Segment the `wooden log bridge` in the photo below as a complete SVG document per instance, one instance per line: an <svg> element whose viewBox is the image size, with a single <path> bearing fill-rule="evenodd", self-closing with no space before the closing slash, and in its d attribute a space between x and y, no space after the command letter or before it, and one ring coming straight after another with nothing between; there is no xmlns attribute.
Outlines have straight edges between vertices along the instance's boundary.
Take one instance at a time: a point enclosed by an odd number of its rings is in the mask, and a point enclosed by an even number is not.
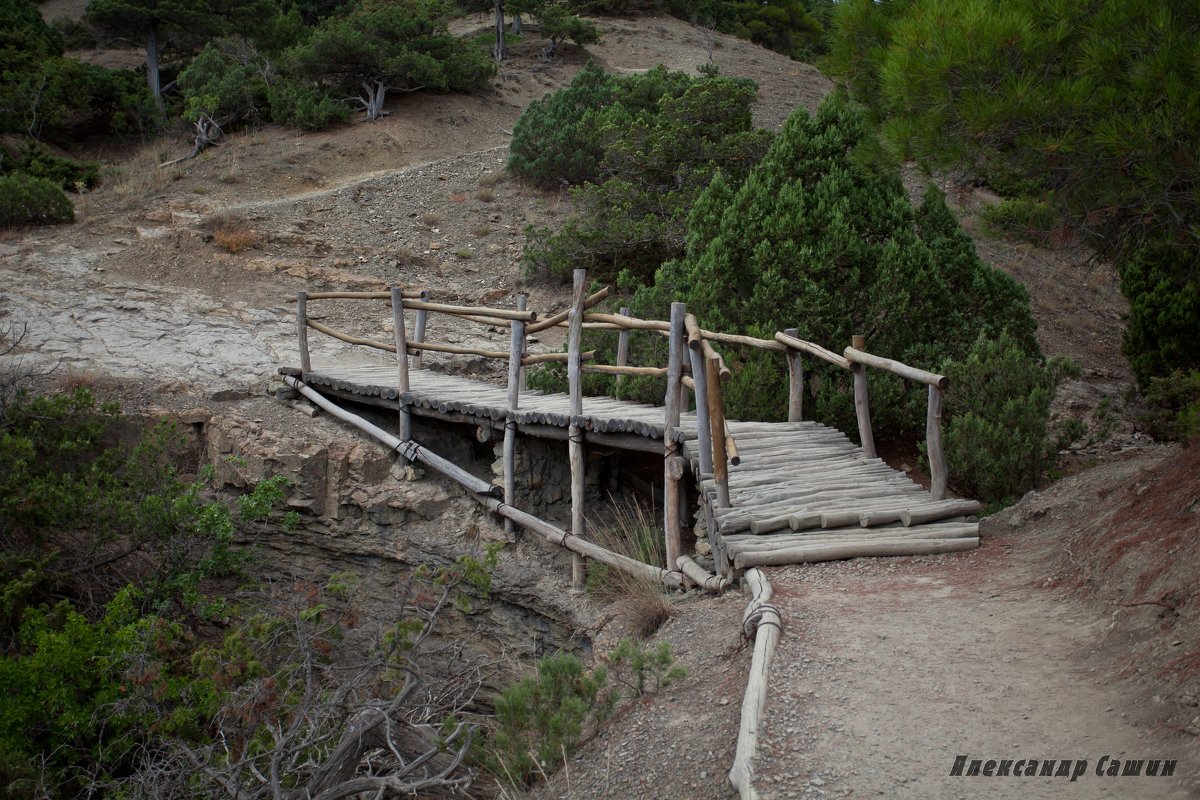
<svg viewBox="0 0 1200 800"><path fill-rule="evenodd" d="M800 338L793 327L768 339L710 331L680 303L673 303L667 321L590 311L607 298L608 289L586 295L586 273L577 270L571 307L545 316L527 309L524 296L510 309L433 303L429 291L407 288L373 292L299 293L296 300L300 365L280 368L289 383L319 392L322 396L395 409L400 442L411 440L413 415L466 425L504 439L503 503L468 486L479 498L513 525L537 529L529 514L504 514L514 503L515 439L520 435L569 441L573 529L546 536L561 544L569 538L584 542L584 451L590 446L638 451L663 457L664 564L658 565L668 586L698 585L716 592L754 567L858 557L946 553L978 546L977 501L950 498L940 432L946 377L869 353L859 335L840 354ZM870 420L867 369L885 370L928 389L926 443L932 481L928 490L876 457ZM781 374L789 381L787 422L744 422L726 419L722 386L731 373L716 346L756 348L781 354ZM835 428L803 418L804 363L808 357L850 372L859 444ZM384 301L392 306L393 341L347 334L307 318L312 300ZM647 405L605 397L583 397L580 378L584 372L665 377L667 385L662 405ZM434 313L511 331L507 349L484 349L428 341ZM506 387L429 369L419 358L426 351L508 361ZM569 392L545 393L525 389L525 366L550 361L566 362ZM666 365L627 366L630 333L668 339ZM621 336L615 365L594 364L595 352L583 349L588 329L617 330ZM568 328L568 352L530 356L527 351L528 333L558 326ZM309 330L363 348L364 358L313 358ZM710 575L691 558L697 542L683 531L689 518L700 521L716 575ZM573 548L572 585L581 588L590 546ZM367 358L371 350L393 353L392 361Z"/></svg>

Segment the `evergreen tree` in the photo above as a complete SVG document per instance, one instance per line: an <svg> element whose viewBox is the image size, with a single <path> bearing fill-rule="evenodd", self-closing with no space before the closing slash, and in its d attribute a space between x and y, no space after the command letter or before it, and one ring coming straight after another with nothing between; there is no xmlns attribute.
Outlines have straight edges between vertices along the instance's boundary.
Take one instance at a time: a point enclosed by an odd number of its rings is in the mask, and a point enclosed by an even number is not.
<svg viewBox="0 0 1200 800"><path fill-rule="evenodd" d="M1200 5L1127 0L1077 3L1066 0L910 0L883 3L849 0L839 4L829 67L882 117L885 137L900 157L914 157L933 167L968 171L1008 196L1032 198L1056 208L1102 255L1115 258L1131 309L1126 351L1142 384L1171 367L1200 369L1200 322L1195 315L1195 297L1200 295L1200 116Z"/></svg>
<svg viewBox="0 0 1200 800"><path fill-rule="evenodd" d="M1045 376L1026 293L1012 278L984 264L934 188L913 210L897 173L864 162L859 155L872 143L863 112L836 95L825 102L815 117L798 110L788 121L762 160L738 186L718 174L698 201L691 215L685 256L660 268L653 285L637 293L630 305L643 314L660 316L667 300L684 300L708 328L771 338L776 330L797 327L800 337L838 349L855 334L866 334L870 352L937 371L966 356L978 338L1005 338L1011 360L1039 386L1056 381ZM727 410L732 417L778 419L787 412L786 385L777 356L759 351L731 349L725 353L735 374L726 391ZM872 417L882 437L915 436L923 429L925 396L894 376L874 371L871 377ZM853 432L854 418L847 372L809 359L806 415ZM1029 424L1045 434L1048 409ZM973 386L955 385L952 394L971 396ZM977 486L976 477L963 475L964 485ZM1022 486L1039 476L1025 474Z"/></svg>
<svg viewBox="0 0 1200 800"><path fill-rule="evenodd" d="M404 0L396 3L363 5L344 16L328 18L315 30L309 40L286 53L285 64L291 72L309 81L321 92L349 95L359 103L370 120L380 118L388 92L439 91L466 91L483 86L494 70L484 55L449 33L447 26L448 7L438 0Z"/></svg>
<svg viewBox="0 0 1200 800"><path fill-rule="evenodd" d="M165 43L172 39L178 39L190 47L198 46L212 37L221 33L237 31L244 34L275 16L279 11L270 0L252 0L245 2L230 0L91 0L87 7L85 20L113 36L143 43L146 51L147 84L160 110L164 108L160 62Z"/></svg>

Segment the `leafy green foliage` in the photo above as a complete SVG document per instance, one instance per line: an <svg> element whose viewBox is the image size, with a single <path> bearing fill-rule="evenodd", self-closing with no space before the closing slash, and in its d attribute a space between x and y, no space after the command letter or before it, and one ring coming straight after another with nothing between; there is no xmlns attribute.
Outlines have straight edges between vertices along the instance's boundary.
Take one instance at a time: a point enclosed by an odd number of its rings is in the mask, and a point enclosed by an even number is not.
<svg viewBox="0 0 1200 800"><path fill-rule="evenodd" d="M874 107L884 123L884 135L897 152L936 167L966 169L1003 193L1045 202L1072 223L1102 255L1116 258L1131 309L1126 349L1143 388L1151 377L1200 365L1200 347L1195 320L1196 276L1200 270L1200 173L1200 111L1193 88L1200 79L1200 8L1141 1L1088 3L980 0L916 0L894 4L855 0L838 4L830 69L846 81L857 96Z"/></svg>
<svg viewBox="0 0 1200 800"><path fill-rule="evenodd" d="M118 593L95 622L81 614L68 602L29 609L14 640L0 660L0 681L6 687L7 701L0 710L0 797L76 796L92 783L103 784L133 766L139 747L157 735L196 737L213 708L213 687L207 680L192 678L187 656L192 645L192 635L179 624L139 613L141 599L132 587Z"/></svg>
<svg viewBox="0 0 1200 800"><path fill-rule="evenodd" d="M70 222L74 220L74 208L60 187L49 180L19 173L0 176L0 228L4 228Z"/></svg>
<svg viewBox="0 0 1200 800"><path fill-rule="evenodd" d="M304 84L287 80L280 80L270 85L267 90L267 95L270 106L271 117L273 121L303 130L320 130L335 124L348 122L351 116L350 107Z"/></svg>
<svg viewBox="0 0 1200 800"><path fill-rule="evenodd" d="M588 117L597 110L611 105L616 99L615 79L596 62L590 60L566 88L531 103L514 126L508 168L524 181L545 188L557 187L561 182L576 183L597 178L603 150L593 137Z"/></svg>
<svg viewBox="0 0 1200 800"><path fill-rule="evenodd" d="M536 16L540 24L540 32L543 37L550 39L551 44L542 54L547 58L563 41L570 40L581 46L596 43L600 40L599 30L594 23L573 13L570 2L563 0L521 0L514 2L510 1L506 5L506 9L509 13Z"/></svg>
<svg viewBox="0 0 1200 800"><path fill-rule="evenodd" d="M610 76L591 65L568 88L530 108L516 125L509 166L520 176L542 185L574 180L586 181L572 192L579 212L558 231L527 228L526 267L565 277L574 268L587 267L600 277L610 277L625 268L645 281L664 260L682 253L687 216L694 201L718 169L739 178L764 153L771 134L752 130L750 108L756 92L753 82L716 77L696 78L660 67L640 75Z"/></svg>
<svg viewBox="0 0 1200 800"><path fill-rule="evenodd" d="M0 419L0 540L10 562L0 563L0 579L8 583L53 553L44 589L102 601L133 579L147 610L208 614L216 610L199 590L203 580L236 572L243 559L232 547L238 522L224 505L204 497L206 475L193 482L182 481L175 464L184 442L178 430L164 422L146 432L132 445L120 444L123 422L114 405L99 404L86 389L50 397L16 397ZM242 504L242 524L263 519L263 509L275 503L286 481L282 476L262 482ZM20 626L19 606L38 601L39 593L9 598L10 608L19 615L4 623L14 629ZM113 565L121 566L119 576L112 573Z"/></svg>
<svg viewBox="0 0 1200 800"><path fill-rule="evenodd" d="M1177 369L1164 377L1151 378L1146 389L1146 398L1151 407L1142 417L1141 421L1156 438L1168 439L1193 440L1200 435L1200 369L1187 371Z"/></svg>
<svg viewBox="0 0 1200 800"><path fill-rule="evenodd" d="M775 331L795 326L804 340L837 345L857 333L866 334L871 351L908 363L932 365L967 351L981 329L994 336L1007 329L1030 355L1038 351L1025 291L1012 279L982 263L937 192L932 189L914 212L895 172L880 172L857 161L856 150L869 139L861 113L841 98L827 100L815 118L799 111L790 119L764 159L736 187L718 176L697 203L692 214L685 257L662 266L653 285L637 293L632 305L658 315L670 299L681 299L700 312L707 328L771 337ZM731 416L739 418L778 418L786 412L786 381L780 380L778 361L766 353L730 354L737 373L726 394ZM872 414L880 429L897 434L920 429L923 400L883 374L872 377ZM844 372L813 364L814 387L806 404L816 417L852 429Z"/></svg>
<svg viewBox="0 0 1200 800"><path fill-rule="evenodd" d="M825 30L814 7L831 5L823 3L803 2L799 0L749 0L734 4L738 21L732 32L755 43L798 60L810 60L825 50Z"/></svg>
<svg viewBox="0 0 1200 800"><path fill-rule="evenodd" d="M201 52L179 75L177 82L184 104L184 118L191 122L205 115L226 124L258 116L266 104L268 79L272 74L271 65L246 40L238 37L211 40Z"/></svg>
<svg viewBox="0 0 1200 800"><path fill-rule="evenodd" d="M670 301L684 300L706 328L772 339L775 331L796 327L801 338L834 347L863 332L871 352L929 369L966 356L980 335L995 340L1003 335L1033 365L1041 360L1026 292L1011 277L982 263L938 192L931 188L918 208L912 208L897 174L863 159L862 150L873 145L862 110L837 95L824 103L815 118L800 110L790 118L762 160L737 184L717 173L691 209L684 256L661 266L651 284L637 288L629 302L635 316L662 319ZM724 355L735 376L724 390L728 415L742 419L782 419L787 411L787 383L779 356L765 351L728 349ZM917 438L924 427L925 394L894 376L876 370L870 377L872 420L879 438ZM810 358L806 362L806 415L851 432L855 430L849 373ZM615 393L645 402L660 402L665 392L661 380L625 380L618 391L611 377L586 375L585 391ZM667 357L661 337L633 336L630 363L661 367ZM951 470L953 480L991 489L982 476ZM611 363L614 337L596 342L600 363ZM548 371L529 382L542 388L554 384L557 372ZM1046 459L1029 455L1040 466ZM970 383L957 390L973 391Z"/></svg>
<svg viewBox="0 0 1200 800"><path fill-rule="evenodd" d="M1120 264L1121 289L1131 305L1125 334L1124 347L1138 382L1146 388L1155 376L1166 376L1177 370L1189 371L1200 368L1200 271L1193 252L1178 243L1155 243L1142 246Z"/></svg>
<svg viewBox="0 0 1200 800"><path fill-rule="evenodd" d="M310 82L319 92L356 95L371 120L381 115L384 100L388 91L468 91L484 85L495 68L485 55L448 32L447 25L447 7L438 0L407 0L398 3L360 6L346 15L326 18L307 41L286 52L285 63L289 72Z"/></svg>
<svg viewBox="0 0 1200 800"><path fill-rule="evenodd" d="M1050 406L1059 383L1065 378L1077 376L1079 371L1066 359L1055 357L1044 363L1030 356L1019 343L1005 332L997 339L983 332L964 359L945 365L952 389L947 398L948 423L945 430L944 441L948 470L956 486L975 496L1008 503L1039 483L1053 465L1056 453L1070 441L1050 433Z"/></svg>
<svg viewBox="0 0 1200 800"><path fill-rule="evenodd" d="M670 642L660 641L657 646L651 646L639 640L623 639L615 650L604 657L614 681L626 687L634 699L655 693L686 676L686 670L674 664L674 658Z"/></svg>
<svg viewBox="0 0 1200 800"><path fill-rule="evenodd" d="M1050 230L1056 226L1059 217L1050 206L1043 202L1026 198L1002 199L1002 200L984 209L981 215L987 225L994 231L1011 233L1035 241L1045 241Z"/></svg>
<svg viewBox="0 0 1200 800"><path fill-rule="evenodd" d="M495 704L495 729L482 759L496 776L518 786L528 785L538 774L552 772L565 758L569 759L579 744L586 724L607 719L616 701L616 693L606 689L608 670L602 665L589 672L575 655L559 653L540 659L536 675L525 678L502 691Z"/></svg>
<svg viewBox="0 0 1200 800"><path fill-rule="evenodd" d="M23 145L14 158L10 157L6 158L0 152L0 174L17 172L48 180L65 190L76 192L95 187L99 181L100 163L92 160L76 161L55 155L31 139Z"/></svg>

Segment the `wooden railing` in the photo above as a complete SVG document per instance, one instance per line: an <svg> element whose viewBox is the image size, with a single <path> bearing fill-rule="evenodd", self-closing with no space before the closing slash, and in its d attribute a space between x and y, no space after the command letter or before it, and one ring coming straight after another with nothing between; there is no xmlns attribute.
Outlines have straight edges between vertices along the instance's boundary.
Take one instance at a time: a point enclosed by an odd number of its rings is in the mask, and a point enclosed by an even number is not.
<svg viewBox="0 0 1200 800"><path fill-rule="evenodd" d="M934 499L946 496L947 472L941 442L942 398L949 381L942 376L868 353L860 335L840 354L799 338L796 328L778 332L770 339L705 330L681 302L672 303L668 321L633 318L625 307L617 314L588 311L610 295L607 287L587 296L587 271L575 270L571 307L543 319L527 308L525 295L518 296L516 310L434 303L427 290L393 288L388 292L299 292L296 299L301 368L304 373L312 372L308 342L308 328L348 343L393 352L397 357L397 384L400 394L410 391L410 369L421 369L424 351L507 360L507 409L518 412L527 365L566 362L570 408L568 437L572 487L572 534L582 536L584 523L584 431L582 375L588 373L634 376L666 377L667 385L664 401L664 522L667 565L673 570L682 556L681 532L684 515L686 463L681 453L680 418L688 403L683 393L690 389L694 398L698 438L697 459L701 479L712 478L717 491L711 501L718 507L729 507L729 467L741 463L737 443L727 428L722 386L732 375L714 344L745 347L783 354L789 379L788 421L799 422L803 417L804 356L810 356L852 373L858 430L864 456L876 458L867 391L867 367L884 370L928 387L926 438ZM354 336L308 318L307 302L322 299L389 300L393 314L394 340L390 343ZM480 324L511 327L509 349L505 351L426 341L429 313L442 313ZM628 366L629 338L632 331L646 331L669 339L666 367ZM595 364L596 350L583 351L584 329L617 331L616 364ZM515 499L515 438L518 429L511 412L505 422L504 455L504 503L511 505ZM567 326L567 353L528 355L529 335L557 326ZM399 439L411 440L411 410L399 402ZM582 556L573 553L573 587L582 588L584 577ZM415 311L411 336L407 333L405 311Z"/></svg>

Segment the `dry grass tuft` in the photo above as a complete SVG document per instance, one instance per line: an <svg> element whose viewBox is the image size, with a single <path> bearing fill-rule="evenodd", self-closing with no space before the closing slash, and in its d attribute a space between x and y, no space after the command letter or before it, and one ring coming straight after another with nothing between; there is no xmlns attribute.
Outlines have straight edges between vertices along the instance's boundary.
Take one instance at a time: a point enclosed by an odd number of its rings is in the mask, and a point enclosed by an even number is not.
<svg viewBox="0 0 1200 800"><path fill-rule="evenodd" d="M485 225L474 228L471 232L476 238L482 238L490 235L494 230L490 227Z"/></svg>
<svg viewBox="0 0 1200 800"><path fill-rule="evenodd" d="M501 182L504 177L502 172L489 171L482 174L478 180L478 183L480 187L488 188L493 187Z"/></svg>
<svg viewBox="0 0 1200 800"><path fill-rule="evenodd" d="M489 203L495 201L495 193L490 189L485 188L477 191L475 195L476 199L482 202Z"/></svg>
<svg viewBox="0 0 1200 800"><path fill-rule="evenodd" d="M256 246L259 242L257 234L243 219L232 215L225 214L217 217L212 221L212 235L213 243L231 253L238 253Z"/></svg>
<svg viewBox="0 0 1200 800"><path fill-rule="evenodd" d="M420 216L420 222L424 225L431 228L437 226L441 220L440 216L432 212L426 212Z"/></svg>
<svg viewBox="0 0 1200 800"><path fill-rule="evenodd" d="M81 389L96 389L100 382L99 373L92 369L70 366L60 374L59 382L63 391L72 392Z"/></svg>
<svg viewBox="0 0 1200 800"><path fill-rule="evenodd" d="M617 617L627 625L631 632L643 638L651 637L675 612L663 585L592 561L589 565L588 590L599 598L613 602ZM609 550L661 568L664 562L660 528L656 523L654 513L635 501L616 501L611 522L607 524L589 524L592 541Z"/></svg>
<svg viewBox="0 0 1200 800"><path fill-rule="evenodd" d="M161 168L157 165L171 159L172 155L166 151L161 143L151 142L138 149L131 157L111 169L102 182L101 191L112 195L120 207L127 207L143 199L149 194L161 191L167 186L183 177L184 171L182 165Z"/></svg>
<svg viewBox="0 0 1200 800"><path fill-rule="evenodd" d="M456 203L463 203L467 200L468 196L467 192L454 192L449 195L449 201Z"/></svg>

